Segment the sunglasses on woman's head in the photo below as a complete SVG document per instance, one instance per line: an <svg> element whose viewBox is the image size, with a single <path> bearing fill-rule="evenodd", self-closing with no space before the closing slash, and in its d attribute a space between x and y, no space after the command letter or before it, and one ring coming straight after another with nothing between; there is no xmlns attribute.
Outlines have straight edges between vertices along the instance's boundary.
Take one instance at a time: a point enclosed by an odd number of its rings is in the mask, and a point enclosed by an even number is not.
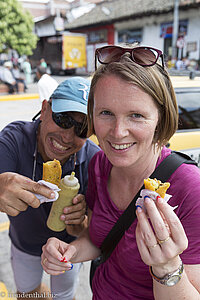
<svg viewBox="0 0 200 300"><path fill-rule="evenodd" d="M65 129L69 129L73 127L74 125L74 130L76 135L81 138L86 138L87 136L88 126L87 128L86 122L78 122L71 116L70 116L68 112L64 112L56 113L52 112L52 118L55 123L60 127Z"/></svg>
<svg viewBox="0 0 200 300"><path fill-rule="evenodd" d="M162 51L154 48L148 47L122 48L124 47L114 46L104 46L106 47L97 48L95 52L95 71L97 68L97 61L102 64L108 64L112 62L116 62L120 61L121 56L127 52L131 54L130 58L136 63L144 67L147 67L155 65L160 57L162 61L162 66L164 70L164 60Z"/></svg>

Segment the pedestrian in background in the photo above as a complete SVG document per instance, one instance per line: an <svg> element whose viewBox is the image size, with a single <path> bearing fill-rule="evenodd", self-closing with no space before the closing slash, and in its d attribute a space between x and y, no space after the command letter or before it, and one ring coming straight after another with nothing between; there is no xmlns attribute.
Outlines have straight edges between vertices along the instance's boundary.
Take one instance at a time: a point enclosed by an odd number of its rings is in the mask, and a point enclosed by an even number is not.
<svg viewBox="0 0 200 300"><path fill-rule="evenodd" d="M114 46L107 46L96 50L95 60L102 64L92 77L91 87L88 103L88 118L89 134L95 133L103 151L98 152L90 162L88 188L86 196L86 201L88 205L89 227L77 240L69 244L51 237L43 248L42 263L44 270L50 274L59 274L64 271L69 270L71 263L77 263L98 257L101 253L101 245L116 222L132 201L142 187L145 179L149 177L165 158L171 154L171 150L165 147L168 141L177 130L178 120L178 109L174 90L168 73L164 66L163 55L161 51L150 47L135 47L130 49ZM100 264L95 273L92 283L93 300L112 300L116 299L125 300L167 300L171 299L182 300L195 300L200 298L200 237L199 233L200 223L200 169L194 165L181 164L169 179L170 186L167 192L172 196L168 202L158 196L154 202L149 196L145 198L143 206L138 206L136 210L137 217L126 231L107 260ZM67 260L68 264L61 262L62 257Z"/></svg>
<svg viewBox="0 0 200 300"><path fill-rule="evenodd" d="M13 63L13 69L12 67L11 72L17 83L21 83L23 86L23 90L24 92L28 89L27 88L24 78L23 79L20 73L20 71L16 62L14 65Z"/></svg>
<svg viewBox="0 0 200 300"><path fill-rule="evenodd" d="M11 71L11 70L13 66L11 61L8 61L4 62L3 66L0 66L0 79L3 83L7 85L8 89L8 93L11 94L18 93L18 86L17 82L14 77Z"/></svg>
<svg viewBox="0 0 200 300"><path fill-rule="evenodd" d="M37 84L39 93L40 101L42 102L44 99L49 100L50 97L58 85L57 81L49 75L48 76L47 71L45 67L39 66L37 68L36 75L38 82Z"/></svg>
<svg viewBox="0 0 200 300"><path fill-rule="evenodd" d="M30 62L28 58L26 58L22 65L22 67L23 73L24 71L26 85L28 85L33 82L32 81L31 75L32 71Z"/></svg>
<svg viewBox="0 0 200 300"><path fill-rule="evenodd" d="M40 61L40 66L44 68L47 68L47 64L44 58L41 58Z"/></svg>

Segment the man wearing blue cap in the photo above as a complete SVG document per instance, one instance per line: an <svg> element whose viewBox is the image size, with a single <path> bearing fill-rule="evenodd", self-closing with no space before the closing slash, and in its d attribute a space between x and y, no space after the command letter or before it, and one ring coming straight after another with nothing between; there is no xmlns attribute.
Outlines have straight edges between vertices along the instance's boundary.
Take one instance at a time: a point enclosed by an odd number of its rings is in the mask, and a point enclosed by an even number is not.
<svg viewBox="0 0 200 300"><path fill-rule="evenodd" d="M79 77L73 77L61 83L53 93L49 101L43 100L40 118L32 122L18 121L7 125L0 134L0 211L7 213L10 220L9 234L11 239L11 259L14 276L18 293L26 293L27 297L22 294L24 299L31 299L40 294L43 299L49 298L72 300L75 294L77 279L81 264L76 264L72 270L58 276L51 276L51 294L47 293L41 283L43 269L41 265L40 257L43 246L49 238L53 236L70 243L87 225L87 218L85 214L86 207L84 196L87 186L88 177L87 172L89 161L99 149L93 142L86 138L87 134L87 102L90 85L89 80ZM59 232L53 232L47 227L46 223L51 207L51 202L41 204L35 194L40 194L47 198L54 198L54 192L48 188L37 183L42 177L43 162L55 159L60 160L62 167L62 177L75 171L80 184L79 194L73 200L73 206L64 209L61 219L66 223L66 230Z"/></svg>

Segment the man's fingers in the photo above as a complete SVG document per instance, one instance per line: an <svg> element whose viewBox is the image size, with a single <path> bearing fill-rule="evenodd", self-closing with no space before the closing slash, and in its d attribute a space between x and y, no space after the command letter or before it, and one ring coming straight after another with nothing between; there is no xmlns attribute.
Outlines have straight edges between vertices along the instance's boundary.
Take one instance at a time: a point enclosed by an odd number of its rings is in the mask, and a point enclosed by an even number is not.
<svg viewBox="0 0 200 300"><path fill-rule="evenodd" d="M40 202L38 198L31 192L23 189L19 189L18 193L15 195L17 196L16 199L18 199L18 202L13 203L12 207L13 206L14 206L21 211L23 211L27 209L27 206L30 206L34 208L38 208L40 206Z"/></svg>
<svg viewBox="0 0 200 300"><path fill-rule="evenodd" d="M82 203L83 206L86 206L85 197L84 195L80 194L76 195L73 199L73 203L74 205L80 203Z"/></svg>
<svg viewBox="0 0 200 300"><path fill-rule="evenodd" d="M31 181L28 187L26 185L26 189L30 191L35 194L39 194L47 198L51 199L55 197L55 193L49 188L46 186L45 186L33 181Z"/></svg>
<svg viewBox="0 0 200 300"><path fill-rule="evenodd" d="M13 217L18 215L20 212L20 211L13 207L9 206L7 206L6 210L6 214L10 215L8 216L13 216Z"/></svg>

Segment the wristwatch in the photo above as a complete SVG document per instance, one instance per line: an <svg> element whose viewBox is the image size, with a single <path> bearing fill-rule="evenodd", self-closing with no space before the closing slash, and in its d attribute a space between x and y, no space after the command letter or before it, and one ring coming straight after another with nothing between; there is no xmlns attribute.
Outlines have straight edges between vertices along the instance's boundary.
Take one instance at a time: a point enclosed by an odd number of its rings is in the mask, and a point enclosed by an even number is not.
<svg viewBox="0 0 200 300"><path fill-rule="evenodd" d="M154 280L155 280L160 283L169 287L176 285L180 280L183 274L184 267L182 261L181 262L179 268L175 271L164 276L165 277L160 278L155 275L152 270L152 266L150 266L150 273Z"/></svg>

